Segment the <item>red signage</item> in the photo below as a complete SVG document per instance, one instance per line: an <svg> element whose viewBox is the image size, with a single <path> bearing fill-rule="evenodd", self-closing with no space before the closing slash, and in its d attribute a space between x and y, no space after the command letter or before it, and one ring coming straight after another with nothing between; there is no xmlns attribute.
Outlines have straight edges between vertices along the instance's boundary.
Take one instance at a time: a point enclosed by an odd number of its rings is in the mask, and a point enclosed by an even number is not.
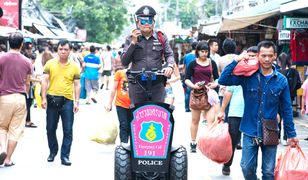
<svg viewBox="0 0 308 180"><path fill-rule="evenodd" d="M20 29L20 21L21 13L20 9L21 5L21 0L1 0L0 2L0 6L3 10L3 15L0 19L0 26L4 26L9 27Z"/></svg>

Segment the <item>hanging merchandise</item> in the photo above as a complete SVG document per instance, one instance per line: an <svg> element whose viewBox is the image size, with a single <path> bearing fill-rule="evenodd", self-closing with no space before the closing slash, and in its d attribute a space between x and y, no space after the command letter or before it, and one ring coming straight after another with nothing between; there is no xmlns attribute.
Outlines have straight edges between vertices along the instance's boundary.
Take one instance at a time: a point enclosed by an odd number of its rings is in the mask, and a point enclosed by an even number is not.
<svg viewBox="0 0 308 180"><path fill-rule="evenodd" d="M302 66L304 65L308 65L308 31L303 29L295 29L297 30L292 30L291 34L290 45L292 60L292 62L293 64Z"/></svg>

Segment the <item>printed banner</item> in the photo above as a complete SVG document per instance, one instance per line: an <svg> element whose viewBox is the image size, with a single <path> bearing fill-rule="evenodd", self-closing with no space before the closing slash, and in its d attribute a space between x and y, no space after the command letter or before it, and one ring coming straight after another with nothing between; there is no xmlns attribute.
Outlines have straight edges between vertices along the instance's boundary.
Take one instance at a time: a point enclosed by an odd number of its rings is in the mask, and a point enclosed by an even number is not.
<svg viewBox="0 0 308 180"><path fill-rule="evenodd" d="M0 2L0 6L3 10L3 15L0 19L0 26L10 27L18 29L20 28L20 12L21 14L20 8L21 4L21 0L1 0Z"/></svg>

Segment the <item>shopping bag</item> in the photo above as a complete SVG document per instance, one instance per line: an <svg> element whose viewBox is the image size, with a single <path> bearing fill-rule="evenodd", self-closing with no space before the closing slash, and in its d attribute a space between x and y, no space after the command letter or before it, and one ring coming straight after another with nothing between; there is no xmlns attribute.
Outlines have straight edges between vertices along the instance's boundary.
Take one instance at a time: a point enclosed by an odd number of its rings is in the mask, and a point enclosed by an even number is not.
<svg viewBox="0 0 308 180"><path fill-rule="evenodd" d="M40 109L42 109L41 104L42 100L41 93L41 84L39 83L37 83L34 88L34 94L35 100L37 104L37 107Z"/></svg>
<svg viewBox="0 0 308 180"><path fill-rule="evenodd" d="M217 92L214 90L209 88L207 93L208 97L208 101L211 106L215 105L219 103L220 103L219 97Z"/></svg>
<svg viewBox="0 0 308 180"><path fill-rule="evenodd" d="M118 134L118 130L116 122L117 121L115 117L110 113L112 112L106 112L102 118L97 122L95 128L94 127L94 132L91 138L91 140L101 144L115 144L116 139Z"/></svg>
<svg viewBox="0 0 308 180"><path fill-rule="evenodd" d="M233 74L238 76L242 75L243 76L250 76L254 73L259 69L259 63L258 59L254 58L248 58L250 59L241 60L236 66L233 71Z"/></svg>
<svg viewBox="0 0 308 180"><path fill-rule="evenodd" d="M175 100L174 98L175 104L183 104L185 100L184 87L183 89L182 83L179 79L178 81L171 83L170 84L172 88L173 93L175 96Z"/></svg>
<svg viewBox="0 0 308 180"><path fill-rule="evenodd" d="M85 87L85 77L83 72L80 77L80 99L86 99L87 95Z"/></svg>
<svg viewBox="0 0 308 180"><path fill-rule="evenodd" d="M278 159L275 169L275 180L308 180L308 160L303 152L299 146L298 144L295 149L289 146L285 149L285 151L281 153Z"/></svg>
<svg viewBox="0 0 308 180"><path fill-rule="evenodd" d="M198 143L198 148L201 152L204 155L208 158L215 162L220 163L225 163L229 161L231 159L232 155L232 146L231 137L228 130L228 124L221 121L215 120L213 124L208 127L207 128L203 135L199 138Z"/></svg>

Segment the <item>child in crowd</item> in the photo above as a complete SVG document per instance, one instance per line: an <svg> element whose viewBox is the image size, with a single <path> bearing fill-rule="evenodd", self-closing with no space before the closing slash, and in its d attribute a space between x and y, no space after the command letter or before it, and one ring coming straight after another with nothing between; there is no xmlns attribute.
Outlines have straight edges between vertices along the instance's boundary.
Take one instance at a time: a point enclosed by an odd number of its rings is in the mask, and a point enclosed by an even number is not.
<svg viewBox="0 0 308 180"><path fill-rule="evenodd" d="M120 70L116 70L116 72L114 76L114 85L111 92L110 97L109 103L107 104L106 109L109 112L112 108L112 104L115 98L115 104L119 122L120 126L120 139L121 143L128 143L129 135L129 107L131 103L128 93L128 84L126 76L126 69L118 69Z"/></svg>

